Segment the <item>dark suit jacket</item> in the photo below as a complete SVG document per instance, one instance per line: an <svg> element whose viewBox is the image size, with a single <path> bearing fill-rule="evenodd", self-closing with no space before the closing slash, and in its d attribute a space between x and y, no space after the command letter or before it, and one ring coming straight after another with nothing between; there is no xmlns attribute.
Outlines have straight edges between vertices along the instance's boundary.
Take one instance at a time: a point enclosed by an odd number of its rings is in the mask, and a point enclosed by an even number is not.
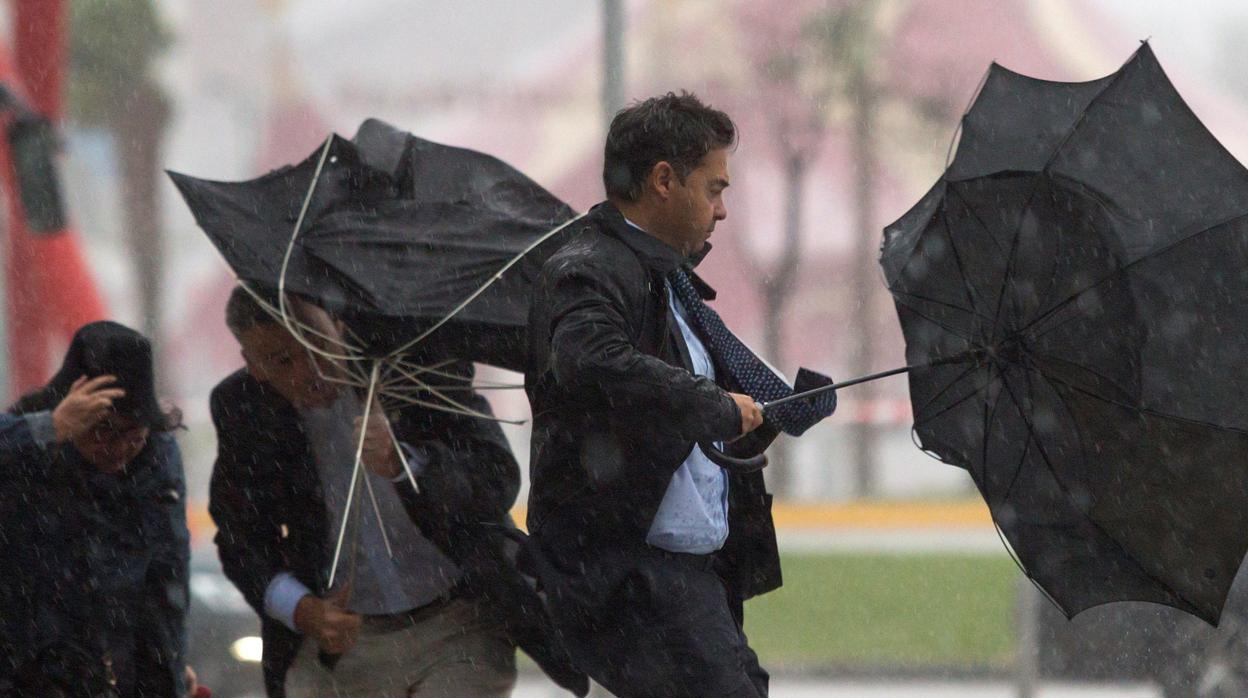
<svg viewBox="0 0 1248 698"><path fill-rule="evenodd" d="M692 374L687 347L669 311L664 277L685 262L675 250L628 224L618 210L604 202L588 213L576 235L546 262L537 285L530 314L526 387L534 413L529 529L548 558L566 572L602 553L641 548L672 476L697 443L732 439L740 433L740 413L725 390L736 390L719 366L720 385ZM761 472L729 476L729 537L717 558L717 569L735 599L742 600L778 587L781 582L774 528ZM745 456L761 453L778 432L766 423L760 429L729 445L730 455ZM695 284L708 300L715 293L695 275Z"/></svg>
<svg viewBox="0 0 1248 698"><path fill-rule="evenodd" d="M219 529L215 539L225 572L261 618L264 647L263 667L268 694L281 697L285 675L303 638L264 613L264 594L275 573L286 570L319 595L325 593L329 566L326 515L316 464L296 410L274 391L241 370L224 379L212 392L211 409L220 447L212 476L209 509ZM418 481L419 494L405 481L396 485L417 527L463 569L465 592L475 597L509 629L515 641L559 682L573 690L582 689L585 677L571 670L560 647L543 625L546 621L536 597L515 567L500 530L511 525L508 511L518 491L519 469L497 423L414 406L400 411L392 423L398 440L423 446L431 455ZM489 414L489 404L476 393L464 399L468 407ZM456 369L471 376L471 364Z"/></svg>

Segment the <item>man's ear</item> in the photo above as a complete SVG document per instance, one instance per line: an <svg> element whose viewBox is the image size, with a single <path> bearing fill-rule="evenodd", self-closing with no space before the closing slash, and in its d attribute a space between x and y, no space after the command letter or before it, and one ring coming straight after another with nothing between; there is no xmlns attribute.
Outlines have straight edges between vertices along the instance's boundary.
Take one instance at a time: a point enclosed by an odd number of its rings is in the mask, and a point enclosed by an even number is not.
<svg viewBox="0 0 1248 698"><path fill-rule="evenodd" d="M260 371L250 358L247 349L244 347L240 347L240 354L243 359L245 368L250 375L258 380L263 380Z"/></svg>
<svg viewBox="0 0 1248 698"><path fill-rule="evenodd" d="M671 192L677 182L676 172L671 164L666 161L659 161L653 167L648 178L648 184L661 199L666 200L671 194Z"/></svg>

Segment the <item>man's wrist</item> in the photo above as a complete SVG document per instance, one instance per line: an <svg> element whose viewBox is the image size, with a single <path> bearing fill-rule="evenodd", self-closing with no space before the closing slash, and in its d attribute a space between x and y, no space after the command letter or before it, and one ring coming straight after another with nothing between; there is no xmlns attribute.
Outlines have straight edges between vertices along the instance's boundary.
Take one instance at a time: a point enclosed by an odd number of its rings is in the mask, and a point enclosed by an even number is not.
<svg viewBox="0 0 1248 698"><path fill-rule="evenodd" d="M297 579L289 572L279 572L270 582L265 592L264 601L264 607L268 616L280 622L292 631L301 632L296 616L300 602L305 598L309 596L315 597L309 588Z"/></svg>
<svg viewBox="0 0 1248 698"><path fill-rule="evenodd" d="M305 635L314 635L316 630L316 622L319 617L318 608L321 600L309 592L300 598L293 609L292 618L293 629Z"/></svg>

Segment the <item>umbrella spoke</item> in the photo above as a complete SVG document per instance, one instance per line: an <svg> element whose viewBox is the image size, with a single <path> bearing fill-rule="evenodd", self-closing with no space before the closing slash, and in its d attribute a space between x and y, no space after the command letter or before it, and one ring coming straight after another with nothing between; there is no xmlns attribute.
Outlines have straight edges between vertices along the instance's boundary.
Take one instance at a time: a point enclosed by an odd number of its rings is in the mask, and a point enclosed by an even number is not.
<svg viewBox="0 0 1248 698"><path fill-rule="evenodd" d="M910 299L924 303L928 303L953 310L961 312L979 319L989 320L989 318L980 314L972 308L966 308L959 305L920 295L894 289L890 289L894 296ZM913 309L913 306L906 306Z"/></svg>
<svg viewBox="0 0 1248 698"><path fill-rule="evenodd" d="M1201 236L1213 232L1217 229L1248 217L1248 212L1228 218L1184 236L1149 254L1124 264L1105 276L1076 292L1053 307L1038 316L1019 330L1020 332L1028 330L1073 303L1077 302L1082 296L1124 276L1133 271L1135 267L1149 261L1153 261L1176 250L1185 244L1196 240Z"/></svg>
<svg viewBox="0 0 1248 698"><path fill-rule="evenodd" d="M345 536L357 484L362 474L362 460L365 430L361 428L356 449L351 481L344 510L342 522L336 544L327 588L333 587L335 577ZM362 418L362 423L367 423L376 391L379 374L379 363L374 361L372 367L368 393L364 405L364 412Z"/></svg>
<svg viewBox="0 0 1248 698"><path fill-rule="evenodd" d="M988 481L987 473L989 440L988 436L991 432L991 427L995 423L997 410L1001 402L1004 391L998 390L990 405L986 404L983 411L983 420L980 461L980 478L984 484L983 488L986 495L988 488ZM995 363L990 365L990 370L996 374L993 381L1005 382L1004 374Z"/></svg>
<svg viewBox="0 0 1248 698"><path fill-rule="evenodd" d="M389 354L388 358L405 353L417 345L430 335L457 315L474 300L483 293L499 279L508 270L541 244L582 218L586 214L580 214L568 220L544 234L540 236L509 261L483 284L455 307L449 313L411 341L394 350Z"/></svg>
<svg viewBox="0 0 1248 698"><path fill-rule="evenodd" d="M457 409L444 403L440 404L414 398L404 395L387 394L383 395L392 399L397 402L409 405L425 407L445 412L484 419L501 423L515 425L524 425L527 420L516 420L506 419L469 409Z"/></svg>
<svg viewBox="0 0 1248 698"><path fill-rule="evenodd" d="M1046 470L1062 493L1072 504L1075 510L1081 512L1086 520L1102 537L1119 551L1124 559L1132 564L1137 572L1150 580L1166 591L1193 608L1199 608L1200 604L1194 603L1168 582L1159 578L1143 566L1136 558L1135 554L1125 548L1121 542L1107 531L1102 524L1082 510L1076 503L1077 499L1059 474L1053 460L1048 453L1041 439L1035 438L1037 453L1041 458ZM1024 423L1030 434L1036 434L1035 426L1027 412L1022 408L1007 381L1002 381L1003 385L1017 413Z"/></svg>
<svg viewBox="0 0 1248 698"><path fill-rule="evenodd" d="M946 235L953 253L955 262L970 308L975 309L979 307L975 297L978 291L966 273L961 253L955 240L946 215L943 219ZM975 321L975 326L973 333L977 336L983 336L982 328L979 321L981 317L977 309L972 311Z"/></svg>
<svg viewBox="0 0 1248 698"><path fill-rule="evenodd" d="M966 368L933 395L926 399L923 404L912 411L916 417L926 411L931 404L942 397L955 385L959 383L968 375L980 367L976 365L971 365Z"/></svg>
<svg viewBox="0 0 1248 698"><path fill-rule="evenodd" d="M997 379L993 379L981 385L977 386L969 392L957 398L950 403L934 413L926 416L922 419L915 422L914 428L918 429L947 414L986 390ZM951 383L945 390L954 384Z"/></svg>
<svg viewBox="0 0 1248 698"><path fill-rule="evenodd" d="M893 291L894 295L897 302L903 305L914 314L964 341L969 346L973 346L974 342L972 338L965 336L961 330L952 327L918 310L913 304L904 302L904 298L895 297L899 294L906 297L909 294Z"/></svg>

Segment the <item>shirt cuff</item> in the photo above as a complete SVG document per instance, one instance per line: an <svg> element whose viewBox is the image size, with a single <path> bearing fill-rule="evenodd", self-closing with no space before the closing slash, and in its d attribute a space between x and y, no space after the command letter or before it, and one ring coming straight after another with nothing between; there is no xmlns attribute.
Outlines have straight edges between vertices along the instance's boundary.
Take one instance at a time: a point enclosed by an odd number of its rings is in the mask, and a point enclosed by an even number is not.
<svg viewBox="0 0 1248 698"><path fill-rule="evenodd" d="M422 475L430 457L428 450L420 446L414 446L400 441L399 445L403 452L407 467L412 477L418 477ZM392 482L399 483L407 480L408 476L407 473L401 473L391 480Z"/></svg>
<svg viewBox="0 0 1248 698"><path fill-rule="evenodd" d="M46 449L56 442L56 434L51 412L46 411L23 414L23 417L31 434L32 438L40 448Z"/></svg>
<svg viewBox="0 0 1248 698"><path fill-rule="evenodd" d="M298 603L304 596L313 593L289 572L281 572L274 576L266 589L264 600L264 607L267 615L272 618L281 622L293 631L300 632L296 626L294 618L295 610Z"/></svg>

